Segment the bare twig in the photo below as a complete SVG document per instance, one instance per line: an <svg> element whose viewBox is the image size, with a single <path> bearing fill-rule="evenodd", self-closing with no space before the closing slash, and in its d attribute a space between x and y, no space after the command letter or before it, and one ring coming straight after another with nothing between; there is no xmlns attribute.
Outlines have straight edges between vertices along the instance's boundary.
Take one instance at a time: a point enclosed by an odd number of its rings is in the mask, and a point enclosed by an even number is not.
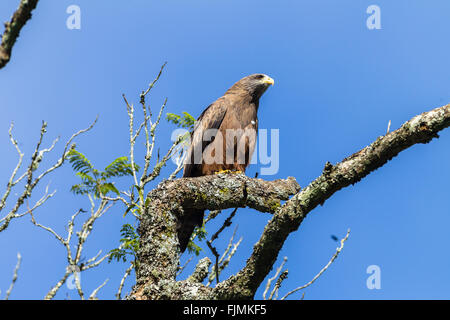
<svg viewBox="0 0 450 320"><path fill-rule="evenodd" d="M287 269L282 272L277 280L273 289L269 297L269 300L276 299L277 299L278 295L279 288L280 288L283 281L287 278L288 274L288 270Z"/></svg>
<svg viewBox="0 0 450 320"><path fill-rule="evenodd" d="M180 266L177 274L177 277L181 274L189 263L193 258L192 255L185 263L183 266Z"/></svg>
<svg viewBox="0 0 450 320"><path fill-rule="evenodd" d="M219 280L219 272L216 271L219 270L219 255L216 248L212 246L212 242L216 239L217 239L220 234L225 228L230 226L231 224L231 220L234 216L236 213L238 208L235 208L227 219L226 219L221 227L211 238L211 239L207 241L207 244L209 248L215 257L215 269L216 281L218 284ZM232 238L233 240L234 235L234 233ZM236 231L237 230L233 231L236 232Z"/></svg>
<svg viewBox="0 0 450 320"><path fill-rule="evenodd" d="M230 240L230 242L229 245L223 255L219 261L220 264L219 269L219 274L227 267L232 258L236 252L243 239L242 236L236 243L232 244Z"/></svg>
<svg viewBox="0 0 450 320"><path fill-rule="evenodd" d="M220 258L216 248L211 246L211 240L206 243L216 258L215 265L210 273L209 278L209 282L208 280L207 286L211 285L211 284L215 277L217 284L219 281L218 276L228 265L230 261L243 239L242 236L238 242L233 245L233 241L237 230L237 226L236 226L227 246L227 247Z"/></svg>
<svg viewBox="0 0 450 320"><path fill-rule="evenodd" d="M216 283L219 283L219 271L218 273L219 267L219 254L217 251L216 247L212 246L211 241L207 241L207 245L215 257L215 265L212 272L211 271L211 275L215 275Z"/></svg>
<svg viewBox="0 0 450 320"><path fill-rule="evenodd" d="M134 184L131 188L129 193L123 193L129 197L128 201L122 198L118 198L126 205L127 209L133 208L137 209L138 214L131 210L132 214L136 217L145 210L146 205L144 197L144 190L147 184L159 176L161 169L173 155L176 144L171 147L162 161L158 161L150 175L148 173L156 139L155 131L160 121L164 109L167 103L167 97L160 110L155 123L152 122L152 113L150 107L147 107L145 99L147 95L159 79L166 64L164 62L157 76L145 91L142 91L140 95L140 105L141 103L144 118L137 130L134 130L135 120L135 109L133 105L128 102L127 98L123 94L123 98L127 108L127 112L129 119L129 139L130 149L129 154L132 173ZM142 171L142 175L138 178L135 154L135 144L143 129L145 133L145 146L146 150L144 159L144 163ZM138 194L138 199L135 200L134 193L135 188Z"/></svg>
<svg viewBox="0 0 450 320"><path fill-rule="evenodd" d="M224 222L220 229L211 237L210 241L211 243L216 239L217 239L221 232L226 228L232 225L231 221L233 217L234 217L238 209L239 208L235 208L230 215Z"/></svg>
<svg viewBox="0 0 450 320"><path fill-rule="evenodd" d="M150 107L148 107L149 115L147 117L147 109L145 100L146 96L154 86L159 79L167 63L166 61L162 66L156 78L152 82L149 86L146 91L142 91L140 98L140 102L142 106L144 116L144 120L145 140L146 151L144 167L142 176L140 181L143 181L143 178L147 176L148 170L150 163L151 158L155 143L155 136L154 132L159 122L160 116L165 105L167 101L167 98L164 103L157 120L154 126L151 121L151 117L152 113ZM150 140L150 134L151 136L151 143Z"/></svg>
<svg viewBox="0 0 450 320"><path fill-rule="evenodd" d="M315 282L330 266L338 256L342 250L344 246L345 241L348 239L350 233L350 229L349 228L346 235L340 242L340 247L337 248L335 253L329 261L311 281L306 284L295 289L289 292L284 296L280 299L282 300L286 299L288 296L298 291L306 288Z"/></svg>
<svg viewBox="0 0 450 320"><path fill-rule="evenodd" d="M56 192L56 190L54 191L50 194L48 192L48 188L49 186L47 184L44 195L37 201L31 209L31 211L33 211L44 204L47 200L54 196ZM27 211L24 212L16 215L17 218L21 217L29 213L28 209ZM5 218L1 219L0 218L0 223L3 219Z"/></svg>
<svg viewBox="0 0 450 320"><path fill-rule="evenodd" d="M124 284L126 279L130 274L134 267L134 263L131 263L129 267L126 269L125 273L120 282L118 290L116 294L116 296L117 300L121 300L121 295Z"/></svg>
<svg viewBox="0 0 450 320"><path fill-rule="evenodd" d="M274 277L268 279L265 290L263 294L263 299L266 300L266 295L268 291L270 288L272 281L274 281L279 275L283 267L287 260L287 257L284 257L283 261L279 267L278 267L274 276Z"/></svg>
<svg viewBox="0 0 450 320"><path fill-rule="evenodd" d="M71 243L72 236L74 232L75 218L81 213L85 212L84 210L80 209L72 216L68 223L67 232L67 236L65 239L57 233L51 228L38 223L35 219L31 208L29 208L29 213L33 224L53 235L66 249L66 254L68 263L65 274L57 284L49 291L45 297L45 300L52 299L71 274L74 275L76 289L81 299L84 300L84 293L82 289L79 274L83 271L96 267L102 263L105 259L109 257L109 253L100 258L101 250L93 257L83 264L81 255L84 247L84 244L93 229L94 222L98 219L111 208L112 204L108 204L109 200L102 199L97 208L91 207L91 214L82 225L80 231L76 232L76 234L78 241L75 247L75 253L72 252ZM106 282L94 291L88 299L94 298L98 291ZM94 205L92 201L92 206Z"/></svg>
<svg viewBox="0 0 450 320"><path fill-rule="evenodd" d="M99 290L105 286L109 280L110 279L106 279L102 284L93 291L89 297L89 300L95 300L99 299L97 297L97 293L98 295Z"/></svg>
<svg viewBox="0 0 450 320"><path fill-rule="evenodd" d="M15 177L22 164L23 154L20 150L17 142L13 137L12 133L13 125L11 125L9 132L9 136L12 143L16 149L19 155L19 160L11 176L4 194L0 202L0 211L4 208L12 189L17 183L26 178L26 182L22 193L18 197L9 213L0 220L0 232L5 230L9 225L12 219L18 218L23 216L27 213L19 214L18 211L25 201L27 199L31 197L32 192L40 181L47 175L61 166L65 161L68 155L69 149L73 148L72 141L81 134L90 130L95 124L97 120L97 119L87 128L79 131L72 135L65 145L62 155L52 166L34 178L34 174L38 168L45 154L53 150L58 140L58 138L54 140L52 144L49 148L41 149L41 145L45 134L47 131L47 123L43 122L41 127L39 139L31 158L31 161L26 171L17 180ZM46 189L46 193L43 198L40 199L33 208L34 210L41 205L47 200L55 194L53 193L47 196L48 189Z"/></svg>
<svg viewBox="0 0 450 320"><path fill-rule="evenodd" d="M10 193L13 186L22 180L25 176L25 174L22 175L18 180L14 180L16 175L22 164L24 153L22 153L18 145L18 143L14 138L12 134L12 130L15 124L11 123L9 131L9 137L11 142L19 155L19 159L17 164L15 168L12 173L7 185L7 188L1 200L0 201L0 211L4 208L7 199Z"/></svg>
<svg viewBox="0 0 450 320"><path fill-rule="evenodd" d="M19 252L17 255L17 262L16 266L14 270L12 281L8 290L7 289L5 300L8 300L11 293L17 280L18 276L18 271L20 267L22 257L21 256Z"/></svg>

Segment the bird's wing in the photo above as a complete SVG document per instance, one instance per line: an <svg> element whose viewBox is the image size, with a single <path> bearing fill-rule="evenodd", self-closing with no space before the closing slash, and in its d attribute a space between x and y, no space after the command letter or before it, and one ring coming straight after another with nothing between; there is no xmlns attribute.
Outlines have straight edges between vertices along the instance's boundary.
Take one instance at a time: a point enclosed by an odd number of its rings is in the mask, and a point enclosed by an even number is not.
<svg viewBox="0 0 450 320"><path fill-rule="evenodd" d="M224 118L227 111L227 101L225 97L221 97L204 110L197 120L192 133L191 134L191 144L188 151L184 168L183 177L187 177L198 176L201 172L201 163L198 164L194 163L194 153L201 145L201 152L203 152L208 145L213 142L214 138L209 141L203 141L203 133L209 129L216 129L218 130Z"/></svg>
<svg viewBox="0 0 450 320"><path fill-rule="evenodd" d="M233 164L231 170L237 170L244 171L250 161L256 145L256 135L258 127L258 122L256 109L251 107L244 99L239 99L234 102L233 107L230 107L226 118L221 126L227 129L233 129L230 135L226 134L226 147L225 151L227 156L231 157L225 160L227 164ZM227 168L231 168L228 165Z"/></svg>

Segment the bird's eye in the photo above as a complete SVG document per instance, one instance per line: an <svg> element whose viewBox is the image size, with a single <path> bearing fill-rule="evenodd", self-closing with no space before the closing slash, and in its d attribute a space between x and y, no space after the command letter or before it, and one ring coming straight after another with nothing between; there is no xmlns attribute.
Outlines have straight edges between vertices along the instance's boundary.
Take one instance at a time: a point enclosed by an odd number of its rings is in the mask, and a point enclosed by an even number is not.
<svg viewBox="0 0 450 320"><path fill-rule="evenodd" d="M264 78L264 75L256 75L256 79L260 79Z"/></svg>

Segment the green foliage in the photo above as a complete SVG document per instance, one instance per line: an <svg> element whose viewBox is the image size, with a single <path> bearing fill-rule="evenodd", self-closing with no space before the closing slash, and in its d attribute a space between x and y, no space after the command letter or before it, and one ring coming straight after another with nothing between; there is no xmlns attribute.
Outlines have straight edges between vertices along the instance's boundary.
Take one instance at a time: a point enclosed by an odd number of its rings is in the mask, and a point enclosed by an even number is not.
<svg viewBox="0 0 450 320"><path fill-rule="evenodd" d="M130 175L130 177L133 173L132 171L132 167L131 163L128 163L128 157L124 156L125 157L120 157L114 160L111 164L106 167L103 176L106 178L114 177L118 177ZM135 167L136 171L138 171L138 167L136 164Z"/></svg>
<svg viewBox="0 0 450 320"><path fill-rule="evenodd" d="M128 256L132 256L135 261L136 254L139 248L139 237L135 229L132 225L128 224L124 224L121 229L121 236L120 243L121 243L119 247L110 251L110 255L108 259L109 264L113 260L126 262Z"/></svg>
<svg viewBox="0 0 450 320"><path fill-rule="evenodd" d="M167 120L172 123L179 127L184 128L189 130L193 129L194 124L195 122L195 118L190 115L190 114L186 112L182 112L183 115L179 115L172 113L167 113Z"/></svg>
<svg viewBox="0 0 450 320"><path fill-rule="evenodd" d="M193 240L195 238L196 238L200 241L206 239L207 235L206 229L205 228L205 224L204 224L200 227L196 227L187 246L187 249L189 253L193 253L197 256L199 255L202 250L202 248L195 244Z"/></svg>
<svg viewBox="0 0 450 320"><path fill-rule="evenodd" d="M87 173L94 169L90 161L81 153L74 149L69 150L68 159L71 164L72 164L73 170L79 173Z"/></svg>
<svg viewBox="0 0 450 320"><path fill-rule="evenodd" d="M110 180L112 178L132 175L132 166L127 157L120 157L116 159L102 171L95 169L87 157L80 152L72 148L68 155L68 160L71 164L73 169L82 182L80 184L76 184L71 187L71 191L76 194L84 195L85 194L90 194L94 195L94 198L99 198L101 194L105 196L109 193L113 193L119 196L119 191ZM136 172L140 168L136 165L135 165Z"/></svg>
<svg viewBox="0 0 450 320"><path fill-rule="evenodd" d="M89 194L94 196L94 198L100 198L100 196L105 196L109 193L120 194L114 183L111 179L125 176L129 176L133 174L132 165L126 156L117 158L112 162L102 171L95 169L87 157L77 150L73 149L69 153L67 158L76 174L81 180L81 184L76 184L71 187L71 191L77 194ZM139 237L134 227L129 224L124 224L121 229L121 233L120 246L110 251L109 262L113 260L126 262L128 255L135 257L139 248ZM135 205L128 208L125 214L131 210L137 210ZM134 168L138 172L139 166L135 164Z"/></svg>

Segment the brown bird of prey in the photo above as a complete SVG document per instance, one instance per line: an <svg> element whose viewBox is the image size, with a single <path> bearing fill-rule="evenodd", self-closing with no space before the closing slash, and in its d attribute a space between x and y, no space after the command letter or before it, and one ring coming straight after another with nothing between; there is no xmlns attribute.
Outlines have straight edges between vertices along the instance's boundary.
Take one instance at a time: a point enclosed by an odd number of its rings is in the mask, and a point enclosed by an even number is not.
<svg viewBox="0 0 450 320"><path fill-rule="evenodd" d="M259 100L268 87L274 84L274 80L265 74L253 74L243 78L234 84L225 94L210 105L204 110L198 119L191 134L191 144L185 161L183 177L197 177L225 171L237 171L244 172L250 161L255 147L258 124L257 113L259 105ZM184 209L184 214L179 224L178 235L181 252L185 251L195 227L203 225L204 210L192 209Z"/></svg>

